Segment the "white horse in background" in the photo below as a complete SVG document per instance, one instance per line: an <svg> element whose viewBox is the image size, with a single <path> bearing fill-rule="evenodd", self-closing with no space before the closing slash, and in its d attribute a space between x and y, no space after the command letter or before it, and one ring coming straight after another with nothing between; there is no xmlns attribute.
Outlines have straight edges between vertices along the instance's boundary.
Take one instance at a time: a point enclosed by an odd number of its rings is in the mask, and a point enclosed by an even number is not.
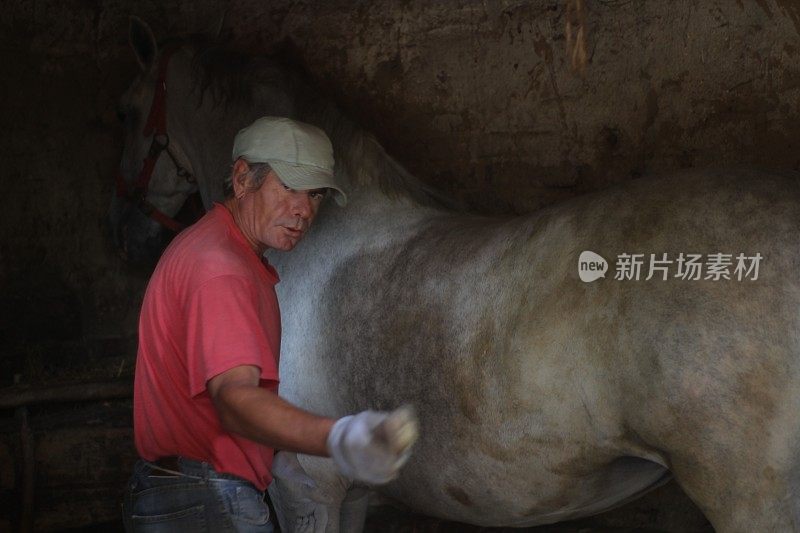
<svg viewBox="0 0 800 533"><path fill-rule="evenodd" d="M172 217L190 192L200 190L206 207L221 197L234 133L262 115L289 116L324 128L334 144L339 178L349 191L349 204L343 208L327 201L307 236L293 252L269 256L283 278L278 287L282 310L281 396L306 409L331 416L410 403L417 407L422 437L399 479L377 490L421 513L478 525L521 526L551 523L595 514L630 501L673 476L719 532L800 531L800 183L797 176L733 170L698 170L656 179L642 179L515 218L476 217L449 209L438 195L405 172L381 147L296 75L268 59L246 57L194 42L174 43L165 76L170 157L157 158L144 197L161 212ZM305 484L290 471L278 469L271 491L284 530L353 531L362 527L365 490L338 476L330 460L300 456L296 460L314 481ZM121 101L127 132L121 170L127 185L136 182L152 137L143 133L164 58L147 26L134 20L130 39L143 69ZM112 225L129 258L158 255L162 228L119 197L112 202ZM708 265L698 280L678 276L679 259L694 255L734 254L727 280ZM579 278L579 258L586 249L617 263L600 279L586 283ZM759 272L734 270L737 254L761 258ZM639 280L619 265L635 266L640 253L645 261ZM190 181L176 175L176 165L194 177ZM647 271L653 260L664 270ZM599 259L584 268L603 267Z"/></svg>

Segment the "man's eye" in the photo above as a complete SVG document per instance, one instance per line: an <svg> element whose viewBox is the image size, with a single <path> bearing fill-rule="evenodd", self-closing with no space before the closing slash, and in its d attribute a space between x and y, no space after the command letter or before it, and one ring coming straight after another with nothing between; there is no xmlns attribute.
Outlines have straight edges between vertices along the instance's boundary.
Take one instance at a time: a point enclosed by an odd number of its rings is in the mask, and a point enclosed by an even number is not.
<svg viewBox="0 0 800 533"><path fill-rule="evenodd" d="M309 194L312 199L319 200L324 198L325 196L325 191L311 191Z"/></svg>

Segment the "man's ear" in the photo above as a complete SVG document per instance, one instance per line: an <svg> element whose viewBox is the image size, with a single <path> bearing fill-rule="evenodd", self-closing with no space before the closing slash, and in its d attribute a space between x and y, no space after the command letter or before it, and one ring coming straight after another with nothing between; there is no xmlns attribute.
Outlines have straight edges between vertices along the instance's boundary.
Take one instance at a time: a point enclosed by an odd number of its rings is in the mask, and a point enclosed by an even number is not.
<svg viewBox="0 0 800 533"><path fill-rule="evenodd" d="M232 169L232 181L234 196L240 200L249 189L251 184L249 182L249 174L250 168L248 163L244 159L240 158L234 162Z"/></svg>

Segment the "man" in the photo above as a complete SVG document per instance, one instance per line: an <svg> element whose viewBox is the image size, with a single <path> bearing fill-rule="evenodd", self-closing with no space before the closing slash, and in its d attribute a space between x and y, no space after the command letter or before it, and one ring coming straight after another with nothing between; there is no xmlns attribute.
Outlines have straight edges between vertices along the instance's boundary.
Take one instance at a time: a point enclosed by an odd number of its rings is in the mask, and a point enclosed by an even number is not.
<svg viewBox="0 0 800 533"><path fill-rule="evenodd" d="M125 525L127 530L210 531L272 531L263 492L271 480L270 469L274 449L331 457L344 476L372 483L384 483L393 478L407 458L416 436L416 422L407 409L388 413L365 412L336 421L305 412L277 396L280 337L280 315L274 287L279 276L262 256L268 248L290 251L308 230L324 197L331 191L342 204L346 197L333 178L333 153L330 141L320 129L284 118L264 117L239 132L234 141L232 170L223 204L217 204L196 224L179 235L165 251L150 280L141 310L134 401L134 433L140 459L128 486L124 504Z"/></svg>

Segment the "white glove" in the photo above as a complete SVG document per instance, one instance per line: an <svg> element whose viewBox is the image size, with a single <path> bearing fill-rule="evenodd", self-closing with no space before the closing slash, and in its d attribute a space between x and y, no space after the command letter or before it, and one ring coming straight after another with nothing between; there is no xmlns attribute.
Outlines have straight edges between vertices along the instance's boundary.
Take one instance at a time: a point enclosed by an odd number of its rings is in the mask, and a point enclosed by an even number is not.
<svg viewBox="0 0 800 533"><path fill-rule="evenodd" d="M328 451L339 469L344 476L372 484L384 484L394 479L411 454L411 448L418 437L418 423L411 406L403 406L390 413L370 411L366 411L339 419L333 426L327 440Z"/></svg>

